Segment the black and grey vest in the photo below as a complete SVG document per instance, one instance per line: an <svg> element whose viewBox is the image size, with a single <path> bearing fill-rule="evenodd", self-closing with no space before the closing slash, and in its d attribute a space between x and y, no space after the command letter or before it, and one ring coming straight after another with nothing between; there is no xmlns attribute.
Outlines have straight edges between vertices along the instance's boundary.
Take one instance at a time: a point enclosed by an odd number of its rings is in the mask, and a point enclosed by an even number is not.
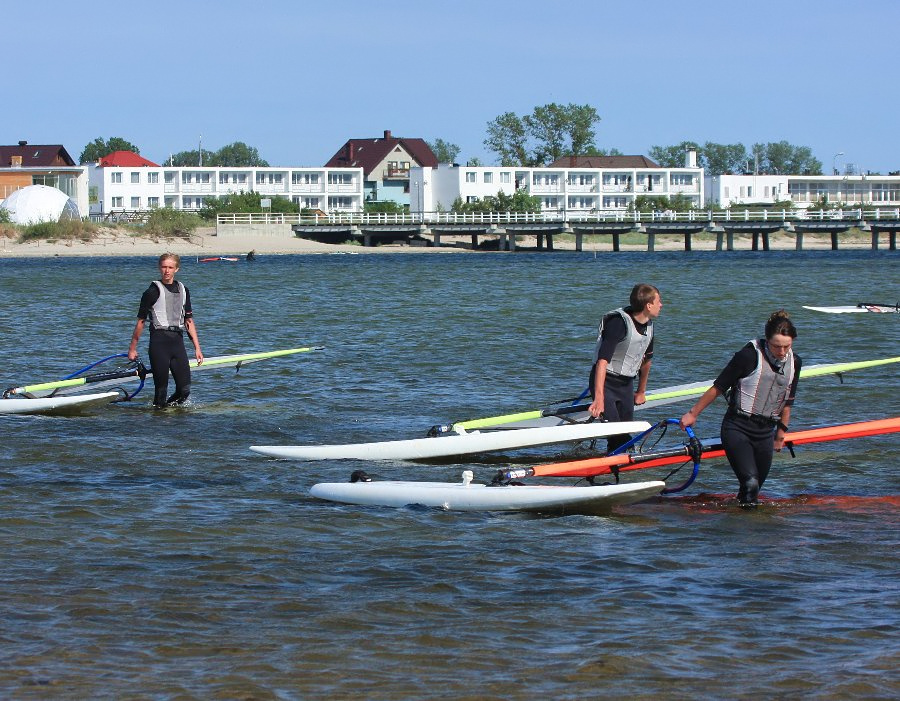
<svg viewBox="0 0 900 701"><path fill-rule="evenodd" d="M166 286L160 281L152 281L159 289L159 297L151 309L151 324L153 329L161 329L184 328L185 308L187 297L185 286L177 280L178 293L170 292Z"/></svg>
<svg viewBox="0 0 900 701"><path fill-rule="evenodd" d="M594 363L598 360L605 318L608 316L617 313L623 318L626 328L626 335L622 342L617 345L607 367L607 372L616 375L633 378L638 375L646 353L653 336L653 321L648 321L645 335L639 332L631 315L623 308L619 308L605 315L601 321L598 331L597 343L594 356Z"/></svg>
<svg viewBox="0 0 900 701"><path fill-rule="evenodd" d="M788 351L783 368L779 370L773 369L767 359L762 346L764 339L756 339L751 342L757 354L757 366L751 374L739 380L731 390L730 405L740 413L747 415L760 416L769 419L778 419L787 402L789 391L794 379L795 369L793 350Z"/></svg>

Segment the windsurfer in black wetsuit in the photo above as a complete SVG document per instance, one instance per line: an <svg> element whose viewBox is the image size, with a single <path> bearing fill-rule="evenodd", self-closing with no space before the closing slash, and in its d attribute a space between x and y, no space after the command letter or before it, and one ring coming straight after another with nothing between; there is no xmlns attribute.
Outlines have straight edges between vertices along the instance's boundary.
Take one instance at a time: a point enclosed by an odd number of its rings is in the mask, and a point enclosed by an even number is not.
<svg viewBox="0 0 900 701"><path fill-rule="evenodd" d="M645 396L653 352L653 320L659 316L662 306L661 294L655 286L647 284L638 284L631 290L629 306L608 312L601 320L589 383L589 389L593 400L589 408L591 416L609 421L632 421L634 414L634 406L646 402ZM611 452L631 439L628 434L618 434L607 438L607 449ZM635 378L639 382L635 390Z"/></svg>
<svg viewBox="0 0 900 701"><path fill-rule="evenodd" d="M798 332L783 309L771 315L765 326L765 337L751 341L735 354L710 387L681 419L682 428L693 425L700 413L720 395L725 395L729 403L721 428L721 440L728 460L739 481L738 501L744 506L755 506L758 502L758 494L769 472L774 452L782 449L796 392L801 365L801 358L793 353L793 342Z"/></svg>
<svg viewBox="0 0 900 701"><path fill-rule="evenodd" d="M155 388L153 405L159 409L171 404L182 404L190 395L190 368L184 344L183 336L186 331L193 345L198 365L204 361L193 317L189 290L174 278L180 267L180 257L171 253L166 253L159 257L160 280L152 282L142 296L135 327L128 352L128 358L134 361L137 357L137 346L147 318L151 323L149 349L149 357ZM175 391L170 397L166 398L170 369L175 381Z"/></svg>

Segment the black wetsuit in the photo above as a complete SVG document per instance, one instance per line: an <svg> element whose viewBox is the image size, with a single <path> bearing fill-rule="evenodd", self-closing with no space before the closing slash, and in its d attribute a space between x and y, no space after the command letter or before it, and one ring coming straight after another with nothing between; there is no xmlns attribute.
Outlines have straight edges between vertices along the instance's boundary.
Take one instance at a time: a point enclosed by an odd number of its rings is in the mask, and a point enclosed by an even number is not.
<svg viewBox="0 0 900 701"><path fill-rule="evenodd" d="M623 377L607 372L604 385L604 420L615 422L624 421L632 421L634 416L634 377ZM627 333L625 321L619 313L610 313L604 318L602 336L597 361L604 358L608 363L612 358L616 347L626 339ZM607 451L611 452L632 439L628 433L607 437ZM589 387L590 397L594 396L596 377L596 361L590 370ZM644 356L644 360L651 360L653 353L655 337L651 341ZM648 324L633 321L638 332L645 335Z"/></svg>
<svg viewBox="0 0 900 701"><path fill-rule="evenodd" d="M730 465L740 484L738 498L740 503L750 505L758 504L758 494L770 471L774 452L774 439L777 420L761 416L747 416L738 413L731 403L722 421L720 437ZM758 358L756 350L748 344L736 353L714 382L714 386L730 399L734 392L733 388L739 380L749 375L756 369ZM794 378L788 393L787 406L792 405L795 397L802 361L795 353L794 358Z"/></svg>
<svg viewBox="0 0 900 701"><path fill-rule="evenodd" d="M154 382L154 406L163 407L169 404L181 404L189 397L191 376L189 362L185 348L182 330L153 329L150 310L160 297L159 287L152 283L142 296L137 318L150 319L149 359ZM184 319L193 317L189 290L185 287L186 300L184 307ZM170 370L175 382L175 390L171 396L166 398ZM166 286L169 291L179 294L178 282Z"/></svg>

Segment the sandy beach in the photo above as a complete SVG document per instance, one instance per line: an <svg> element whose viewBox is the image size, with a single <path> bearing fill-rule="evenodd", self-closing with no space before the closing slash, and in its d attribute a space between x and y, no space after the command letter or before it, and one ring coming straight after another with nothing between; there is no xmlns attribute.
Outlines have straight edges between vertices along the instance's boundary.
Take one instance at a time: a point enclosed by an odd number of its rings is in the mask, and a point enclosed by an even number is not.
<svg viewBox="0 0 900 701"><path fill-rule="evenodd" d="M201 257L226 255L243 256L252 250L261 255L314 254L349 254L407 253L426 254L471 253L469 236L442 237L442 247L412 246L398 243L369 247L347 244L326 244L305 239L262 235L237 235L217 236L215 226L196 230L189 238L154 238L129 234L117 229L102 230L91 241L33 241L19 243L14 239L0 236L0 258L72 256L155 256L167 251L183 256ZM839 244L840 249L871 249L871 235L847 233L841 236ZM803 250L828 250L831 246L829 234L807 234L804 239ZM656 251L675 251L684 249L683 238L674 236L658 236L655 245ZM610 237L585 240L583 250L587 252L612 252L612 243ZM770 247L774 250L794 250L795 236L781 233L771 236ZM693 236L692 251L715 251L715 235ZM553 244L556 251L575 250L574 237L556 237ZM537 244L535 236L519 236L516 244L518 250L536 250ZM645 240L635 243L621 243L621 251L647 251L647 244ZM749 235L735 238L735 250L751 250L751 241ZM881 246L887 249L887 240Z"/></svg>

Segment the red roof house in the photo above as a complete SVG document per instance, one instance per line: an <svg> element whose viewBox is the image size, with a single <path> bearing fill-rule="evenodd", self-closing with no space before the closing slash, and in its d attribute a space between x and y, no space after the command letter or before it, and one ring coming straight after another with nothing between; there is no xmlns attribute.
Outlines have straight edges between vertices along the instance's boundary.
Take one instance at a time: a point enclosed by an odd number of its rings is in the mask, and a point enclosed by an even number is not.
<svg viewBox="0 0 900 701"><path fill-rule="evenodd" d="M134 152L125 150L123 151L114 151L101 158L97 164L101 167L160 167L159 164L154 163Z"/></svg>

